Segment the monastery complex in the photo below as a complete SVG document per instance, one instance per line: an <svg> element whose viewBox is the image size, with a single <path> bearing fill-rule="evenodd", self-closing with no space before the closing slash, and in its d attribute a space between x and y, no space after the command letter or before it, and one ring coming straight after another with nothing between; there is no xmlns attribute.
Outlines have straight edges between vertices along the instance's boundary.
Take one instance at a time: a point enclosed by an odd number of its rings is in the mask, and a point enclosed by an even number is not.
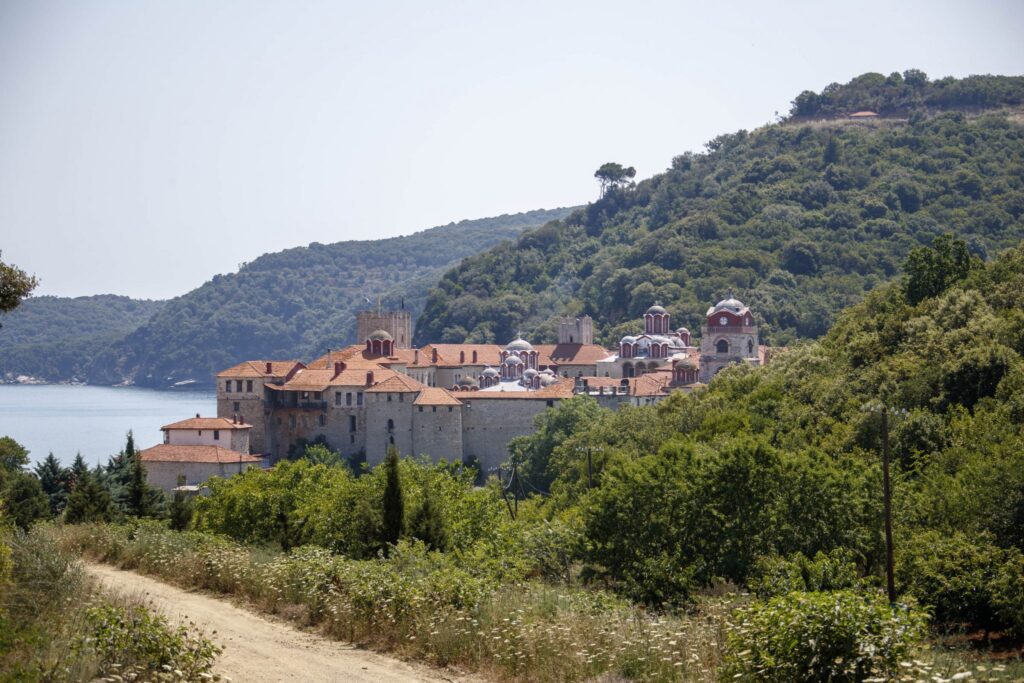
<svg viewBox="0 0 1024 683"><path fill-rule="evenodd" d="M166 488L182 473L190 485L260 462L267 466L293 454L306 443L320 440L346 457L366 460L371 467L381 462L392 445L404 456L473 463L486 473L508 460L507 445L513 437L533 433L535 416L560 401L585 392L606 407L653 404L675 391L693 391L722 368L735 363L762 365L769 359L769 349L758 343L758 329L750 309L731 295L707 310L698 347L686 328L672 329L668 312L656 303L644 313L642 333L623 337L614 351L593 344L593 321L588 317L558 321L558 344L533 344L520 337L506 344L431 344L411 349L412 321L408 311L363 311L357 318L358 344L332 351L306 363L296 360L250 360L217 373L217 418L196 418L164 427L165 443L143 452L152 483ZM206 464L186 466L192 457Z"/></svg>

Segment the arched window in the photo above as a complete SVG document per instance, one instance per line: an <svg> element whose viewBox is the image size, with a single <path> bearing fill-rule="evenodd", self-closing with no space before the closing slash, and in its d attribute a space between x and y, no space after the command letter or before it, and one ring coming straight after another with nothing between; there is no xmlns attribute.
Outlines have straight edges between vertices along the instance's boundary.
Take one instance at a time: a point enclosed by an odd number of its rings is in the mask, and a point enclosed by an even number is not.
<svg viewBox="0 0 1024 683"><path fill-rule="evenodd" d="M628 362L623 365L623 376L629 378L635 376L635 372L633 364Z"/></svg>
<svg viewBox="0 0 1024 683"><path fill-rule="evenodd" d="M752 340L748 340L748 345L747 343L748 349L748 355L753 355L754 347Z"/></svg>
<svg viewBox="0 0 1024 683"><path fill-rule="evenodd" d="M729 351L729 344L727 340L723 339L716 342L716 349L717 353L722 354L727 354Z"/></svg>
<svg viewBox="0 0 1024 683"><path fill-rule="evenodd" d="M647 368L643 362L637 362L635 368L635 376L639 376L645 373Z"/></svg>
<svg viewBox="0 0 1024 683"><path fill-rule="evenodd" d="M394 424L393 419L388 419L387 424L387 431L391 433L394 429Z"/></svg>

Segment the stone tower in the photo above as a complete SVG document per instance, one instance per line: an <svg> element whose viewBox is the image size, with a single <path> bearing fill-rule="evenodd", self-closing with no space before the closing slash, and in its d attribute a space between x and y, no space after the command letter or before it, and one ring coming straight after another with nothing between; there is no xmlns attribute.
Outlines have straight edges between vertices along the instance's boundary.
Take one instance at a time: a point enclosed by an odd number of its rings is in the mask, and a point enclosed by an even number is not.
<svg viewBox="0 0 1024 683"><path fill-rule="evenodd" d="M735 363L745 363L753 365L760 365L758 329L749 308L731 295L709 308L702 328L700 366L700 381L706 383L722 368Z"/></svg>
<svg viewBox="0 0 1024 683"><path fill-rule="evenodd" d="M362 311L357 314L357 343L365 343L372 333L379 330L387 331L394 341L395 348L410 348L412 339L412 326L411 315L408 310L403 309L396 311L383 311L379 309L375 311Z"/></svg>
<svg viewBox="0 0 1024 683"><path fill-rule="evenodd" d="M582 344L589 345L593 344L593 322L591 316L582 316L584 317L572 319L563 317L559 319L558 330L558 344Z"/></svg>

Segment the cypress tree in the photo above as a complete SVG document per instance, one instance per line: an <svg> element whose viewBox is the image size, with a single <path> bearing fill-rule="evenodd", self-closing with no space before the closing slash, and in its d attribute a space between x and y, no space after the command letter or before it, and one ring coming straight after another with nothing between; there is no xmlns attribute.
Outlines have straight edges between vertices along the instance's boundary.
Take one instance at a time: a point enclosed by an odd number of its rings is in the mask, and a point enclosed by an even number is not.
<svg viewBox="0 0 1024 683"><path fill-rule="evenodd" d="M424 483L423 501L410 522L410 531L413 536L423 541L429 547L434 550L443 551L447 550L449 546L448 528L446 519L433 494L429 480Z"/></svg>
<svg viewBox="0 0 1024 683"><path fill-rule="evenodd" d="M399 466L399 456L396 448L392 445L388 450L385 462L386 474L386 482L383 497L383 542L387 544L396 544L402 535L405 526L404 511L404 503Z"/></svg>
<svg viewBox="0 0 1024 683"><path fill-rule="evenodd" d="M173 530L182 531L188 528L192 515L192 509L191 500L187 498L183 491L174 491L173 498L169 509L170 527ZM177 477L177 487L185 486L186 480L184 474Z"/></svg>
<svg viewBox="0 0 1024 683"><path fill-rule="evenodd" d="M88 475L88 467L84 460L83 456L78 451L70 469L69 480L68 484L69 492L75 488L76 483L80 481L84 476Z"/></svg>
<svg viewBox="0 0 1024 683"><path fill-rule="evenodd" d="M149 515L150 511L148 503L148 488L146 482L145 468L140 456L133 451L130 462L131 472L131 479L129 483L128 496L129 509L134 516L141 517ZM129 446L131 446L131 433L129 433Z"/></svg>

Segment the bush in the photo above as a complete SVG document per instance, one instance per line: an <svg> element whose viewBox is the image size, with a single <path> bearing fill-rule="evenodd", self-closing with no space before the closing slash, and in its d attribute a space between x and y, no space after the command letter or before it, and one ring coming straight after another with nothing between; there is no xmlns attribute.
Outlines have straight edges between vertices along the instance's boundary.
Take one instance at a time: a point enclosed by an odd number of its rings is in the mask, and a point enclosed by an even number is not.
<svg viewBox="0 0 1024 683"><path fill-rule="evenodd" d="M738 609L729 628L721 675L725 679L789 682L794 681L862 681L870 677L887 678L896 677L900 662L925 635L926 615L914 609L890 606L882 596L848 591L814 593L797 592L754 603L748 607Z"/></svg>
<svg viewBox="0 0 1024 683"><path fill-rule="evenodd" d="M215 659L221 650L198 632L193 625L172 628L164 617L141 606L119 607L108 602L88 609L86 616L89 632L77 643L80 649L90 649L99 659L99 668L102 675L115 673L119 676L139 676L148 672L164 672L167 680L196 681L209 672Z"/></svg>
<svg viewBox="0 0 1024 683"><path fill-rule="evenodd" d="M768 598L792 592L804 592L831 591L859 587L862 581L859 577L852 553L844 549L836 549L829 553L819 552L810 560L801 552L785 557L775 555L758 558L754 565L748 587L761 598Z"/></svg>

